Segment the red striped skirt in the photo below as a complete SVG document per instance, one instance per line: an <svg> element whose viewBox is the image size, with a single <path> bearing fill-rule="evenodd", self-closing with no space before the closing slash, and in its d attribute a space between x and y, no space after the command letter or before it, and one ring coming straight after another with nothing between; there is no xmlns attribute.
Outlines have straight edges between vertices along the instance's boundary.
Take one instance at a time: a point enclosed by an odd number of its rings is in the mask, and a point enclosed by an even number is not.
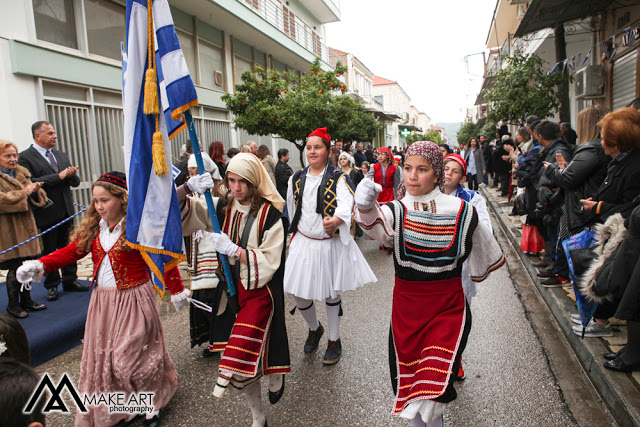
<svg viewBox="0 0 640 427"><path fill-rule="evenodd" d="M460 277L437 281L406 281L396 277L393 296L392 315L392 326L398 377L398 386L393 414L398 416L411 402L436 398L443 395L447 387L455 359L463 334L465 320L465 300Z"/></svg>

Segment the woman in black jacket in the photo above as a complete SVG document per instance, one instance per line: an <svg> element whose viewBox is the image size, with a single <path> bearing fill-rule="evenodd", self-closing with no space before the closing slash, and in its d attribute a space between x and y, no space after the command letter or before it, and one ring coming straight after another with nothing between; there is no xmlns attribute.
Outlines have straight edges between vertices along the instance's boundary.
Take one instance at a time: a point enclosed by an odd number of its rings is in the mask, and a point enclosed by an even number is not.
<svg viewBox="0 0 640 427"><path fill-rule="evenodd" d="M607 169L607 174L604 181L599 188L595 196L580 200L585 210L592 213L597 221L603 222L616 213L621 213L623 218L627 218L633 209L635 200L640 194L640 139L640 112L632 108L625 108L608 114L598 123L602 130L602 145L606 154L613 158ZM616 302L602 301L594 315L595 323L587 325L585 336L597 337L602 336L611 336L610 325L606 319L614 316L617 306ZM577 334L581 334L582 329L579 324L573 331Z"/></svg>
<svg viewBox="0 0 640 427"><path fill-rule="evenodd" d="M593 221L592 213L584 210L579 200L594 196L607 175L607 167L611 159L605 152L601 143L601 130L597 123L609 112L606 108L599 106L591 106L581 111L578 116L578 146L570 163L566 164L562 156L556 156L558 164L544 162L547 176L555 186L562 188L565 192L564 212L566 216L565 221L561 223L561 236L563 240L579 232Z"/></svg>

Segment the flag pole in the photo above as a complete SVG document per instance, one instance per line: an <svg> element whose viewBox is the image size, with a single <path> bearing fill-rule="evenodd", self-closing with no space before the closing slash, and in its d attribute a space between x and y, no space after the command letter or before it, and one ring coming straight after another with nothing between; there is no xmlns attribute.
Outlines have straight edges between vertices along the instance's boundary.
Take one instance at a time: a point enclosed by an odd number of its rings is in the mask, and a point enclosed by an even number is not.
<svg viewBox="0 0 640 427"><path fill-rule="evenodd" d="M189 109L183 112L191 141L191 144L197 165L200 176L205 172L204 166L197 134L193 123L193 119ZM230 266L226 255L219 253L218 255L227 283L230 296L236 295L237 291L231 272ZM214 205L212 195L208 189L204 194L207 205L212 226L214 232L220 234L221 230Z"/></svg>

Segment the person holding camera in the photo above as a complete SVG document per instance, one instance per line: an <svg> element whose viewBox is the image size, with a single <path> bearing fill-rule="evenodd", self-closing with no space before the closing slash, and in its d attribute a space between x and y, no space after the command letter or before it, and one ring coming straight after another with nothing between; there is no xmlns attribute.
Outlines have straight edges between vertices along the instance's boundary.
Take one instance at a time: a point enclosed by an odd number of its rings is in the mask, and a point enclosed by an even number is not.
<svg viewBox="0 0 640 427"><path fill-rule="evenodd" d="M533 215L528 221L536 225L545 239L545 251L550 252L552 265L548 268L539 272L538 276L545 279L541 284L546 287L558 287L570 283L568 279L569 275L568 266L562 250L558 251L558 236L564 193L545 173L544 163L557 165L557 155L560 154L567 162L571 161L573 149L560 136L560 131L557 124L547 120L543 120L535 128L539 144L542 148L537 160L528 178L529 208ZM562 255L557 257L558 252Z"/></svg>

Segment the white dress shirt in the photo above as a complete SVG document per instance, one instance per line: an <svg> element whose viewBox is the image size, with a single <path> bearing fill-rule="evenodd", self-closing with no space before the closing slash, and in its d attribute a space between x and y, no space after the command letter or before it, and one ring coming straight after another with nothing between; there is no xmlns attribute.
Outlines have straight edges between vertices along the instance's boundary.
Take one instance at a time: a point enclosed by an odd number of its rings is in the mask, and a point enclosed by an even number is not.
<svg viewBox="0 0 640 427"><path fill-rule="evenodd" d="M108 253L113 247L121 236L122 230L122 224L123 218L111 231L107 223L104 219L101 219L99 225L101 230L99 235L100 243L105 252L107 253L100 264L96 277L96 282L97 286L108 287L117 287L116 282Z"/></svg>

